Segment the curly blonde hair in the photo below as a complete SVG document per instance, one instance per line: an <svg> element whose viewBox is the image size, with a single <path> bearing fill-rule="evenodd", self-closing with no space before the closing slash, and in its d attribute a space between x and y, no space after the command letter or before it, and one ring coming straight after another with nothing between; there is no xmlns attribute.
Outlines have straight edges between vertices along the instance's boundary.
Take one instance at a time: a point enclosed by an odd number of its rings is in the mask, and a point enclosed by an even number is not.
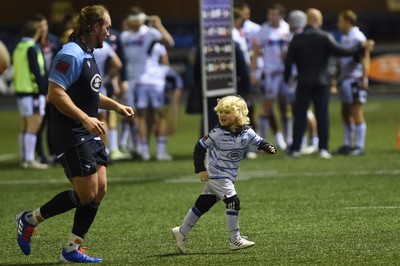
<svg viewBox="0 0 400 266"><path fill-rule="evenodd" d="M233 113L236 117L236 125L239 126L248 125L250 122L250 118L249 120L248 113L249 113L247 105L244 99L240 97L236 96L227 96L220 99L218 99L218 103L216 107L214 109L216 112L218 116L223 112L233 112Z"/></svg>

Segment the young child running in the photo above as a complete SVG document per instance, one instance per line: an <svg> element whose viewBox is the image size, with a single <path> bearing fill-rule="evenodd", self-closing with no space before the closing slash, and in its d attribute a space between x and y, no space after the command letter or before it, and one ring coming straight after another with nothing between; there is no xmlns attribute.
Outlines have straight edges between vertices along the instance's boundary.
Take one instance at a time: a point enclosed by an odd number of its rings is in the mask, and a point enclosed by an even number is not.
<svg viewBox="0 0 400 266"><path fill-rule="evenodd" d="M227 210L226 215L226 220L230 236L230 250L236 250L248 248L254 245L255 243L240 235L239 228L238 215L240 208L240 201L235 189L234 182L236 181L240 163L248 146L255 145L259 149L271 154L276 154L276 149L272 144L258 136L252 128L248 126L250 120L248 117L248 109L246 103L242 98L234 96L226 96L218 101L218 105L214 108L219 118L219 125L197 143L194 152L194 158L195 172L199 174L201 182L206 182L204 190L186 216L181 226L172 229L172 234L181 253L185 253L186 248L188 241L188 236L190 231L202 215L206 213L214 204L221 200L225 202ZM210 151L210 156L207 170L204 164L205 155L208 148Z"/></svg>

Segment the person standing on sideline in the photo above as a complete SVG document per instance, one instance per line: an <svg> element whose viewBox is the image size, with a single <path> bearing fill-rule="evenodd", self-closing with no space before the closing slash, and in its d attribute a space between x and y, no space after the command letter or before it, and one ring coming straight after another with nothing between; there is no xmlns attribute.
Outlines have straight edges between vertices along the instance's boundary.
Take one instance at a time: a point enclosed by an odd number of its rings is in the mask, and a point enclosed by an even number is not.
<svg viewBox="0 0 400 266"><path fill-rule="evenodd" d="M111 20L108 12L103 6L96 5L83 8L75 20L74 33L70 42L64 45L53 61L49 77L49 100L52 105L52 140L57 157L64 168L65 173L74 188L62 192L40 207L32 211L27 211L19 213L16 218L17 226L17 242L22 252L26 255L31 254L31 242L32 234L38 224L52 217L76 208L72 232L68 240L61 252L60 261L64 263L86 263L101 262L102 259L86 255L81 245L97 213L100 203L105 195L107 188L106 168L108 159L104 145L101 141L99 135L104 134L104 124L97 119L98 108L114 110L127 117L133 117L134 113L131 107L125 106L99 93L102 83L102 79L93 54L94 49L101 48L111 26Z"/></svg>
<svg viewBox="0 0 400 266"><path fill-rule="evenodd" d="M264 95L262 103L262 109L258 123L259 133L261 137L265 137L268 133L270 123L274 132L277 145L282 150L286 150L287 144L284 136L281 130L274 111L274 103L279 103L283 130L285 134L289 132L288 128L292 125L291 120L288 116L287 99L287 88L283 78L284 67L283 58L284 53L287 49L290 32L288 23L284 21L285 13L285 8L280 4L275 4L268 8L267 15L268 21L262 25L261 29L255 37L253 43L254 53L252 57L251 68L251 79L253 86L259 82L256 77L258 65L257 61L259 56L263 52L264 66L264 78L263 85Z"/></svg>
<svg viewBox="0 0 400 266"><path fill-rule="evenodd" d="M291 75L293 64L297 65L298 75L298 84L296 92L296 101L294 113L294 131L293 143L288 154L292 157L299 157L302 139L307 123L307 111L312 100L316 113L319 142L319 154L321 158L330 159L331 155L328 151L329 118L328 113L329 90L331 83L331 77L328 70L328 61L330 56L357 56L365 50L361 45L350 48L344 48L338 45L332 35L320 29L323 22L323 17L321 12L316 9L309 9L307 12L307 25L302 33L294 36L289 46L285 64L285 81L288 82Z"/></svg>
<svg viewBox="0 0 400 266"><path fill-rule="evenodd" d="M49 167L35 160L35 147L37 140L37 133L42 123L45 112L45 97L47 89L45 74L45 66L43 54L40 49L36 44L41 32L38 23L34 21L29 21L24 24L22 33L23 37L14 51L13 55L14 73L13 84L17 99L19 111L22 118L22 131L19 136L19 143L22 157L21 168L46 169Z"/></svg>
<svg viewBox="0 0 400 266"><path fill-rule="evenodd" d="M341 87L342 114L344 138L343 146L339 148L338 153L346 155L359 156L364 154L365 141L367 128L362 109L362 105L367 101L368 77L370 62L370 52L367 48L364 55L360 59L352 57L344 57L339 60L339 80ZM353 47L358 45L362 42L366 41L365 35L361 32L357 26L357 15L351 10L341 12L338 18L338 28L343 34L340 40L340 44L345 47ZM353 134L355 138L355 147L353 150Z"/></svg>
<svg viewBox="0 0 400 266"><path fill-rule="evenodd" d="M0 75L2 75L5 70L10 66L10 55L5 45L0 40Z"/></svg>

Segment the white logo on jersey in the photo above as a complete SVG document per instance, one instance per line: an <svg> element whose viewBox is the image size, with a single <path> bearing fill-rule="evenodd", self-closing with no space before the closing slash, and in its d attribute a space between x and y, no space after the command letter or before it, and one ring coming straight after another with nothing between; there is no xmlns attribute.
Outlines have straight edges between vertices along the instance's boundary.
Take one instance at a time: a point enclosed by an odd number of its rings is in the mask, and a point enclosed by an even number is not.
<svg viewBox="0 0 400 266"><path fill-rule="evenodd" d="M88 65L90 69L91 67L90 61L87 61L87 65Z"/></svg>
<svg viewBox="0 0 400 266"><path fill-rule="evenodd" d="M99 92L102 84L102 79L100 75L99 74L95 74L92 79L90 85L93 91L98 92Z"/></svg>

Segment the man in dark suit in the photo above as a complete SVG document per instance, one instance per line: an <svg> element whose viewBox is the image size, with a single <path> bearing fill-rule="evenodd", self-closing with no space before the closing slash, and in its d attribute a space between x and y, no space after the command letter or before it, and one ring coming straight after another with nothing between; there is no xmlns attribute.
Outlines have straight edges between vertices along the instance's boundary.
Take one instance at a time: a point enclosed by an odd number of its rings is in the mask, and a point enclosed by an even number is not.
<svg viewBox="0 0 400 266"><path fill-rule="evenodd" d="M289 80L293 64L296 64L298 71L298 86L296 92L296 102L294 112L294 128L293 143L289 155L293 157L299 157L302 138L306 127L307 119L307 111L312 100L314 105L318 124L319 146L319 153L321 158L330 159L331 155L328 151L328 144L329 122L328 112L329 90L331 83L331 76L328 70L328 61L331 56L357 56L361 54L364 49L361 45L350 49L346 49L340 46L330 34L320 29L322 25L323 19L321 12L316 9L309 9L307 12L308 23L303 32L295 36L291 41L285 63L285 82Z"/></svg>

